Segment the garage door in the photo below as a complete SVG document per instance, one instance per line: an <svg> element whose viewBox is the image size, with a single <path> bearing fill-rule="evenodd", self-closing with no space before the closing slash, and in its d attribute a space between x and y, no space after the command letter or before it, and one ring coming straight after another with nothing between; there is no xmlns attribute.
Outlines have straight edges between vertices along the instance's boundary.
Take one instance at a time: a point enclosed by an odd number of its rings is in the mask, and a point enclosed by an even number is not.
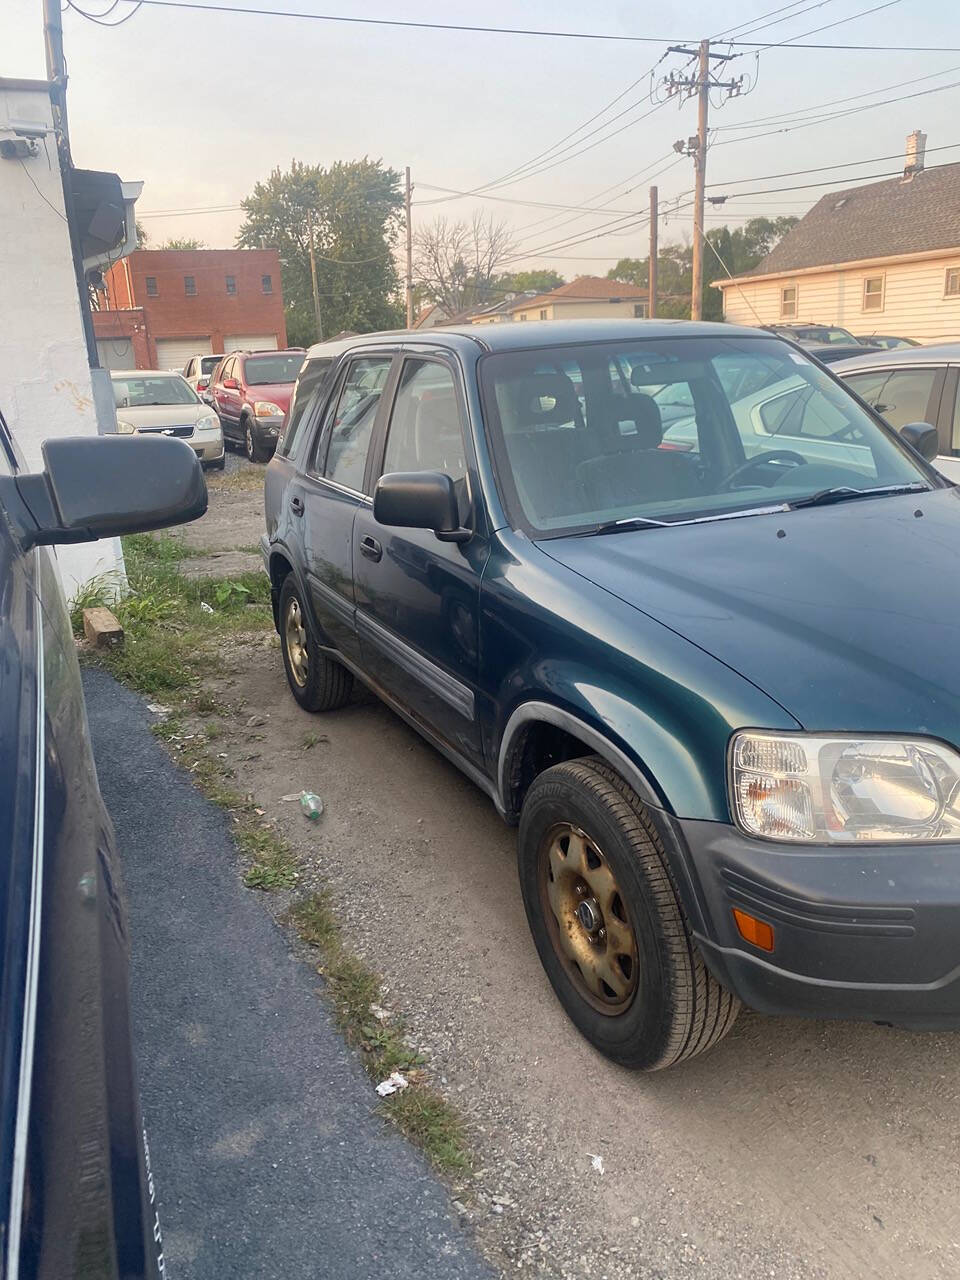
<svg viewBox="0 0 960 1280"><path fill-rule="evenodd" d="M133 354L132 343L128 337L97 339L97 350L101 368L113 370L129 370L135 368L135 359Z"/></svg>
<svg viewBox="0 0 960 1280"><path fill-rule="evenodd" d="M224 353L238 350L276 350L278 346L276 335L272 334L262 335L242 335L226 336L224 342Z"/></svg>
<svg viewBox="0 0 960 1280"><path fill-rule="evenodd" d="M177 338L160 338L156 339L157 355L157 367L162 370L173 370L182 372L192 355L212 353L211 337L207 337Z"/></svg>

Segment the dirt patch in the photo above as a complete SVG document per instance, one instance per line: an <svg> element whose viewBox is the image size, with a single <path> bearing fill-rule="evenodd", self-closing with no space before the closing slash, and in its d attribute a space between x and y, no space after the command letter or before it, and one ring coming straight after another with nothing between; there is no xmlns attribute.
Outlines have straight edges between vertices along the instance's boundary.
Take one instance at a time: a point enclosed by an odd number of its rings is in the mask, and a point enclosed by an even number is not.
<svg viewBox="0 0 960 1280"><path fill-rule="evenodd" d="M205 515L182 529L177 534L190 553L182 567L184 574L193 578L213 576L232 577L246 571L255 571L263 567L259 552L253 550L264 531L263 489L265 470L263 465L250 463L246 458L228 452L224 472L209 471L205 473L210 501Z"/></svg>

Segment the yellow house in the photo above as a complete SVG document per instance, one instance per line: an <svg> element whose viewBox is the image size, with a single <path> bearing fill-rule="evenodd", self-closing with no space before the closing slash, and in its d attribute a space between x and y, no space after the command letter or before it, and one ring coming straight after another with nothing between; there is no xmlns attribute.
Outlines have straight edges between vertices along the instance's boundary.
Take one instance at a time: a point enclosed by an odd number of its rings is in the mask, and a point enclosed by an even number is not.
<svg viewBox="0 0 960 1280"><path fill-rule="evenodd" d="M648 291L629 283L594 277L580 277L545 294L519 296L495 318L481 314L472 319L472 323L493 323L498 319L515 321L621 317L646 318Z"/></svg>
<svg viewBox="0 0 960 1280"><path fill-rule="evenodd" d="M925 135L918 131L907 138L907 163L901 177L826 194L751 273L714 283L722 290L724 319L746 325L809 323L840 325L857 336L892 335L927 343L960 341L960 163L924 168Z"/></svg>

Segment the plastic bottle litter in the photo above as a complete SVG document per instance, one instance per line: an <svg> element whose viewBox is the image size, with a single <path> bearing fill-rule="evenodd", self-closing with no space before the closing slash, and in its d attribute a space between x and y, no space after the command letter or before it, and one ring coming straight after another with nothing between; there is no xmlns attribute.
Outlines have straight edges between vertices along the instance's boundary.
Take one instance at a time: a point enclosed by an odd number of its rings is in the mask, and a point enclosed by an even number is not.
<svg viewBox="0 0 960 1280"><path fill-rule="evenodd" d="M319 796L311 792L304 791L300 793L300 801L301 807L305 815L312 821L318 821L323 812L323 802Z"/></svg>

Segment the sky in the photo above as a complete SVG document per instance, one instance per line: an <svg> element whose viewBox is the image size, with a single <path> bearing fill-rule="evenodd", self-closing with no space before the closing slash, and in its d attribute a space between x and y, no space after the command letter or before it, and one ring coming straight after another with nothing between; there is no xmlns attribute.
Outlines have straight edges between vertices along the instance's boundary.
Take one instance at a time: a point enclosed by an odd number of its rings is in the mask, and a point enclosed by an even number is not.
<svg viewBox="0 0 960 1280"><path fill-rule="evenodd" d="M645 257L649 234L645 218L651 179L659 184L662 243L690 238L693 161L674 152L672 143L696 133L696 102L663 95L662 76L683 71L687 58L666 48L742 29L744 39L785 42L879 5L879 10L806 38L809 43L894 45L896 52L775 48L756 53L715 43L716 51L745 54L714 68L719 79L745 76L741 95L711 94L707 195L729 195L724 207L708 206L707 227L760 215L803 214L827 189L897 171L907 134L918 127L928 133L928 164L960 162L960 9L953 0L730 0L722 7L698 0L644 6L600 0L589 6L569 0L402 0L222 0L231 4L346 15L646 36L650 43L408 29L144 6L116 30L100 26L68 8L62 21L69 74L68 104L74 161L146 183L137 212L155 245L170 237L197 237L211 247L232 246L243 216L239 209L154 217L160 211L235 206L273 169L295 159L324 165L368 156L414 176L414 227L437 217L468 218L478 207L511 226L517 247L512 267L552 267L566 277L604 273L622 256ZM34 78L44 76L41 0L4 0L0 76ZM779 120L785 113L850 112L819 124ZM486 193L439 202L439 187L468 192L484 186ZM609 202L600 213L563 212L538 205L593 206ZM103 14L111 0L75 0L90 13ZM108 21L132 12L130 0L119 0ZM488 186L525 165L523 180ZM900 52L904 44L932 46L937 52ZM835 169L790 177L777 176L829 165ZM751 36L747 22L768 24Z"/></svg>

